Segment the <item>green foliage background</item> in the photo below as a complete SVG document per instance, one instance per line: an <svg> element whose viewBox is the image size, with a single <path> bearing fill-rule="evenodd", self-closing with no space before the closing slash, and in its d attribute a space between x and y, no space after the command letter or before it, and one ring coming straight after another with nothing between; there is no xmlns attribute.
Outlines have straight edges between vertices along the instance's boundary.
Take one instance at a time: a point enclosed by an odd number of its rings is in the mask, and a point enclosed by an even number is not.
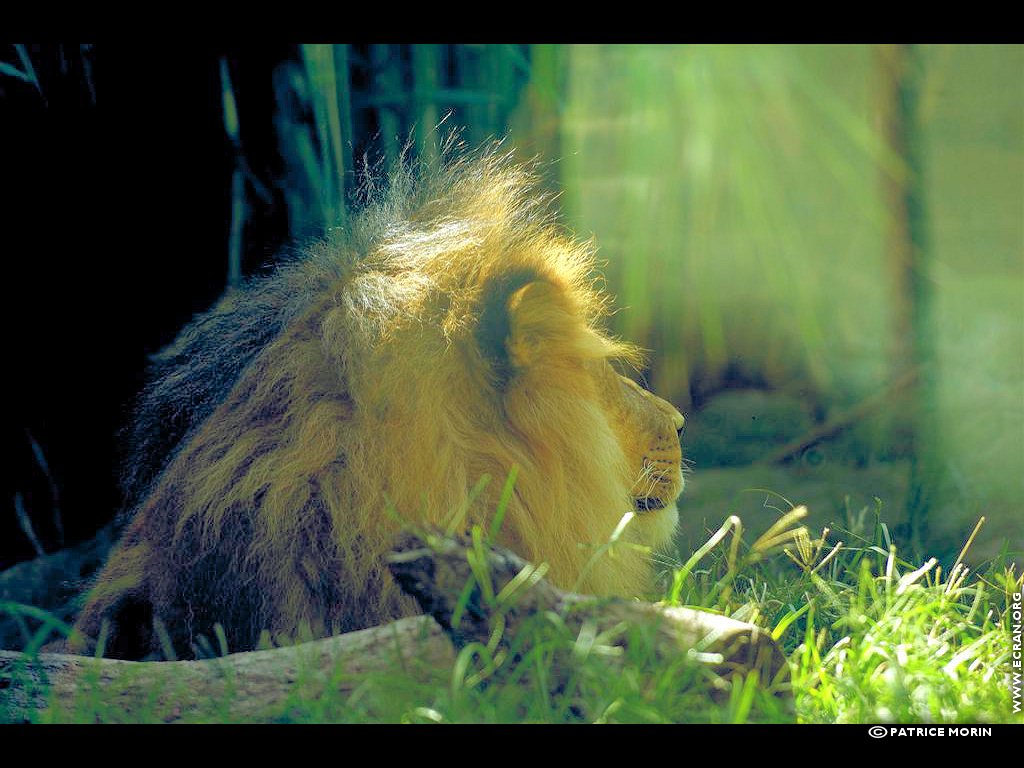
<svg viewBox="0 0 1024 768"><path fill-rule="evenodd" d="M573 225L596 236L608 265L609 283L625 310L615 318L619 331L653 349L652 388L686 407L694 374L713 379L738 360L745 375L819 403L831 414L883 390L890 378L888 358L893 301L883 241L889 213L883 204L882 181L905 171L880 138L877 98L879 73L872 46L571 46L562 130L562 180ZM1024 544L1024 48L1020 45L922 46L925 74L922 102L926 202L930 221L933 340L938 356L937 428L942 459L933 470L938 501L929 514L932 543L960 539L982 513L990 518L976 550L990 556L1004 541L1019 550ZM848 433L845 456L869 467L899 454L889 423L901 406L896 400ZM885 499L890 514L900 509L900 499Z"/></svg>

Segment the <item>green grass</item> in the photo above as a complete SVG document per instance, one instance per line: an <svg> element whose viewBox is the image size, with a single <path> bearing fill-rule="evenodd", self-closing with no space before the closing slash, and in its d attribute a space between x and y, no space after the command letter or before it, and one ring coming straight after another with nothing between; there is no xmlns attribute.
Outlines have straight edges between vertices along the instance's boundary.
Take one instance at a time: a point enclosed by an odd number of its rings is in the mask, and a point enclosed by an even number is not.
<svg viewBox="0 0 1024 768"><path fill-rule="evenodd" d="M1000 568L993 564L977 576L962 564L968 546L946 575L934 558L920 564L900 558L877 517L870 539L851 531L856 545L841 550L827 562L818 559L819 546L803 542L792 556L803 575L788 585L790 601L783 603L787 588L780 582L765 610L777 609L772 621L789 654L794 674L793 684L799 718L805 722L982 723L1024 720L1019 716L1012 720L1008 677L1010 669L1010 621L1008 609L1012 594L1021 590L1021 580L1011 568Z"/></svg>
<svg viewBox="0 0 1024 768"><path fill-rule="evenodd" d="M877 510L864 510L847 530L812 537L800 522L804 509L793 509L750 545L743 542L743 524L733 516L685 563L665 562L665 602L693 606L753 622L773 632L791 662L794 709L761 690L756 677L733 679L712 699L713 671L683 654L673 662L657 661L642 633L631 636L624 653L611 636L570 632L555 616L535 616L505 654L479 644L465 648L449 667L400 667L373 674L337 690L346 672L341 668L324 672L311 664L271 718L279 722L558 722L729 723L733 722L916 723L1024 723L1024 716L1013 714L1007 677L1010 667L1010 595L1021 590L1021 578L1012 570L990 562L980 574L966 568L969 545L947 572L933 558L921 563L900 557ZM41 722L140 722L164 720L155 689L150 708L127 715L117 707L117 686L96 678L85 681L75 702L61 702L38 717ZM191 702L196 711L189 718L205 722L238 721L235 686L228 684L221 701ZM601 555L614 557L615 543ZM67 627L50 623L57 632Z"/></svg>

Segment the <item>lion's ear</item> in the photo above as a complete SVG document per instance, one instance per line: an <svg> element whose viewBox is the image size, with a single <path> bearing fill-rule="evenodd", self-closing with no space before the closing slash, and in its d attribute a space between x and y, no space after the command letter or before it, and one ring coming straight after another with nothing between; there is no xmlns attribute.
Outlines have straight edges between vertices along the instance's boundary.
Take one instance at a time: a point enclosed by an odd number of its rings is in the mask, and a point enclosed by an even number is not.
<svg viewBox="0 0 1024 768"><path fill-rule="evenodd" d="M562 287L529 270L506 275L493 281L486 290L476 336L482 354L491 364L499 380L504 384L518 372L540 365L546 360L568 360L602 354L598 339L588 327L572 296Z"/></svg>

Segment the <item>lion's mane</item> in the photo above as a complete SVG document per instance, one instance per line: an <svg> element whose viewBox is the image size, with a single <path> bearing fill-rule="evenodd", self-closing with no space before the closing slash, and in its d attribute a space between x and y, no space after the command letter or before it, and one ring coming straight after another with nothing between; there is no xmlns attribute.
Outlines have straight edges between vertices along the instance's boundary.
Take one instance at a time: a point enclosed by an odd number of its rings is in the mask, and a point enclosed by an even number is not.
<svg viewBox="0 0 1024 768"><path fill-rule="evenodd" d="M570 238L552 218L549 198L538 192L535 173L494 148L428 172L398 169L385 189L368 188L359 214L268 276L255 278L192 321L156 360L138 408L126 481L132 512L121 543L95 585L77 626L94 638L107 618L111 623L108 653L136 657L158 646L147 627L160 620L180 653L190 653L199 634L211 636L215 621L223 626L231 649L253 648L263 631L289 634L304 626L317 635L360 628L416 611L383 570L382 560L399 527L388 507L409 519L443 525L464 508L466 525L492 519L505 477L517 466L518 476L502 527L502 541L528 560L548 562L553 583L598 594L637 594L649 584L649 558L628 547L583 569L631 505L630 472L594 381L581 373L590 360L636 357L636 351L599 330L610 303L595 280L593 245ZM469 493L485 473L493 480L474 501Z"/></svg>

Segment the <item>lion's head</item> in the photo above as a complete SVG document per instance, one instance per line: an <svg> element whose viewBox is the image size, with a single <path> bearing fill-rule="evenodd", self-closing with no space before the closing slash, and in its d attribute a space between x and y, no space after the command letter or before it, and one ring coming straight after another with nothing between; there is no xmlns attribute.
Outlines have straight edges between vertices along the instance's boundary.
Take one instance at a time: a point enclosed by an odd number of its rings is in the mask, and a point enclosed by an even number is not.
<svg viewBox="0 0 1024 768"><path fill-rule="evenodd" d="M610 557L593 559L628 511L634 513L622 539L656 549L670 543L677 519L675 502L683 487L679 438L684 419L675 408L617 372L640 359L636 349L600 330L610 302L595 281L593 245L572 239L552 222L529 170L491 151L413 182L400 172L387 193L372 197L355 222L197 318L159 362L139 408L138 455L130 474L139 502L121 544L100 576L78 626L94 637L104 617L113 621L112 653L142 656L153 642L129 629L160 619L181 653L220 621L233 649L255 646L261 631L291 633L304 624L317 634L363 627L415 611L386 574L382 561L400 525L390 513L443 526L460 514L464 525L490 522L510 471L518 473L501 530L501 541L527 559L547 562L554 584L597 594L635 595L650 589L651 553L626 545ZM154 447L163 445L171 458L154 463Z"/></svg>

